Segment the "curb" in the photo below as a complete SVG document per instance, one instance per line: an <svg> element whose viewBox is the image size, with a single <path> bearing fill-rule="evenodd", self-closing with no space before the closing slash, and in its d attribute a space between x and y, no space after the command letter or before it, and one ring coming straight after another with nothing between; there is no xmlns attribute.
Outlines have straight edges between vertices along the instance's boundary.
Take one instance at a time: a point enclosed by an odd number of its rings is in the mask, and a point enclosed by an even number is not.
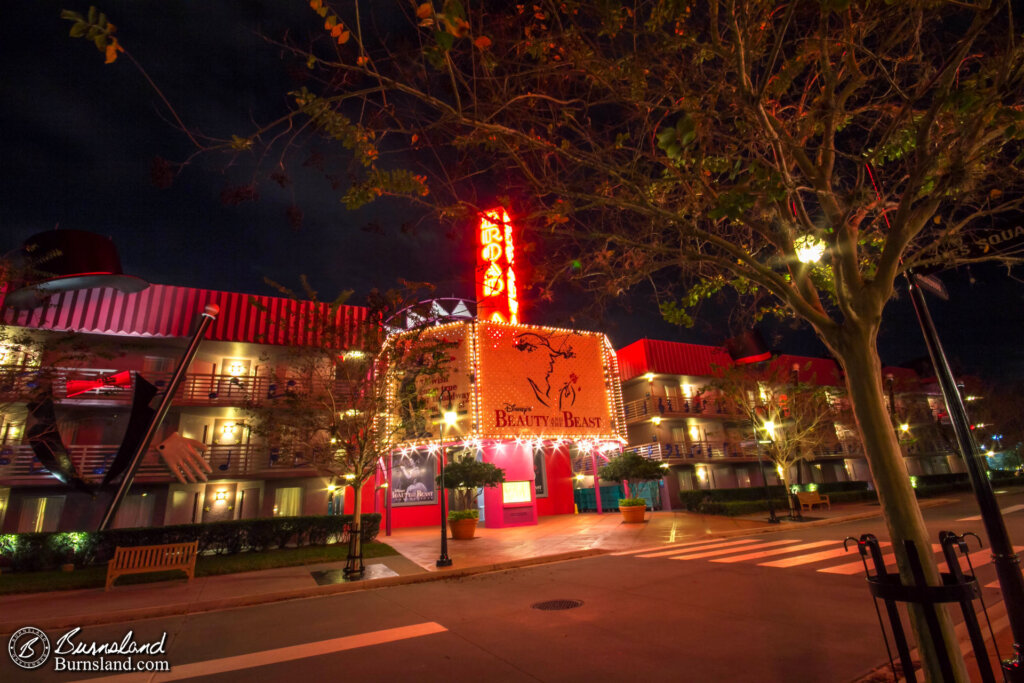
<svg viewBox="0 0 1024 683"><path fill-rule="evenodd" d="M481 565L458 569L373 579L365 582L354 582L203 601L122 610L93 615L65 616L33 620L32 626L43 629L56 629L92 626L148 619L190 615L300 599L326 597L344 593L372 590L388 587L467 578L480 574L510 570L579 559L606 554L609 550L593 548L524 559ZM26 624L21 622L0 622L0 634L12 633Z"/></svg>

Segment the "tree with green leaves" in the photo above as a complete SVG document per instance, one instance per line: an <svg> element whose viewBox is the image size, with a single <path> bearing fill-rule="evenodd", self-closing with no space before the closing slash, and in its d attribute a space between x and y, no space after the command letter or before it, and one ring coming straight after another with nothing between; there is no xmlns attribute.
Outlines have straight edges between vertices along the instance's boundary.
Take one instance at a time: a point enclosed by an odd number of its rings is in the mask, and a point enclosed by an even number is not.
<svg viewBox="0 0 1024 683"><path fill-rule="evenodd" d="M604 465L599 468L598 473L600 479L619 483L627 482L626 498L620 501L620 505L646 505L647 501L642 497L639 486L641 482L660 480L665 474L665 470L659 461L648 459L634 452L626 452L612 458Z"/></svg>
<svg viewBox="0 0 1024 683"><path fill-rule="evenodd" d="M776 361L751 365L734 365L714 368L715 378L704 389L714 393L724 401L727 413L745 416L751 433L759 452L764 452L772 464L788 494L792 485L791 472L793 468L813 459L823 448L838 443L834 423L840 416L834 406L838 404L828 386L799 381L798 368L788 370ZM792 498L788 497L791 515L795 514Z"/></svg>
<svg viewBox="0 0 1024 683"><path fill-rule="evenodd" d="M342 198L350 206L393 194L433 207L444 222L466 220L500 196L527 232L540 298L552 297L554 282L571 279L592 292L599 305L639 286L651 286L668 321L689 324L701 302L727 289L739 294L754 318L769 314L796 318L810 326L843 367L846 386L903 578L911 580L904 541L925 550L930 543L885 406L877 339L886 305L908 270L987 261L1015 262L1018 255L995 249L990 230L1012 227L1024 202L1024 50L1010 2L823 0L638 0L626 1L540 0L525 4L447 0L392 4L311 0L311 9L325 21L322 40L310 45L284 44L284 51L304 58L313 78L291 94L293 109L273 121L205 145L239 157L298 131L337 141L354 159ZM927 638L919 638L926 674L937 678L939 662ZM940 581L932 555L922 551L928 583ZM78 31L87 38L95 22L71 17ZM956 654L950 620L942 617L944 636ZM111 57L100 27L93 41ZM967 676L957 660L955 677Z"/></svg>
<svg viewBox="0 0 1024 683"><path fill-rule="evenodd" d="M398 349L382 323L409 303L408 296L395 290L370 293L364 315L355 324L340 312L352 295L348 291L331 302L321 302L303 277L303 295L277 285L277 289L297 303L279 321L280 326L300 332L295 336L302 341L286 348L285 354L270 366L266 394L249 396L246 407L254 434L270 447L273 459L283 465L309 465L352 490L354 510L353 533L360 544L363 488L376 472L380 459L388 454L390 444L415 421L422 421L429 408L418 395L398 398L406 404L396 412L390 393L397 373L418 383L447 371L447 346L441 341L420 336L416 328L406 333Z"/></svg>
<svg viewBox="0 0 1024 683"><path fill-rule="evenodd" d="M505 481L504 471L492 463L481 462L475 458L471 449L454 455L450 463L446 464L444 482L438 474L436 480L439 489L447 489L453 491L451 513L471 513L476 517L476 501L480 488L497 486Z"/></svg>

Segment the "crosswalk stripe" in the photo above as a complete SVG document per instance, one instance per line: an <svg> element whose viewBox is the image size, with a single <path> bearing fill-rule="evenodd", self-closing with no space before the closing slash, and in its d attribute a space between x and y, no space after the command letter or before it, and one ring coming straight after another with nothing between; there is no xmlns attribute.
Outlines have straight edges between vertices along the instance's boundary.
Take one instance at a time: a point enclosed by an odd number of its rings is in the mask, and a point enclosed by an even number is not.
<svg viewBox="0 0 1024 683"><path fill-rule="evenodd" d="M801 544L800 545L761 551L723 558L713 559L712 562L723 563L732 563L763 558L771 556L790 553L835 544L835 541L820 541Z"/></svg>
<svg viewBox="0 0 1024 683"><path fill-rule="evenodd" d="M785 568L803 565L835 558L841 556L848 555L848 551L842 547L835 549L788 558L769 562L759 563L759 566L764 566L778 568Z"/></svg>
<svg viewBox="0 0 1024 683"><path fill-rule="evenodd" d="M1015 512L1020 510L1024 510L1024 504L1020 504L1001 509L1002 514L1007 514ZM983 517L979 514L980 515L971 516L962 518L955 520L959 522L968 521L980 521Z"/></svg>
<svg viewBox="0 0 1024 683"><path fill-rule="evenodd" d="M750 545L740 548L736 548L718 549L709 551L690 554L677 555L667 558L674 560L688 560L719 556L749 550L759 549L788 544L798 543L799 541L795 539L789 540L782 540Z"/></svg>
<svg viewBox="0 0 1024 683"><path fill-rule="evenodd" d="M853 575L864 571L864 565L862 560L858 559L857 561L823 568L816 570L819 572L846 575ZM894 554L886 554L882 558L886 566L895 566L896 559ZM931 548L933 553L941 552L942 548L940 544L932 544ZM874 570L873 562L869 560L869 567Z"/></svg>
<svg viewBox="0 0 1024 683"><path fill-rule="evenodd" d="M636 557L647 558L663 557L671 555L715 549L730 546L742 546L753 547L749 545L756 542L756 539L744 539L733 541L708 543L680 549L679 548L657 552L639 555ZM737 549L747 549L745 547Z"/></svg>
<svg viewBox="0 0 1024 683"><path fill-rule="evenodd" d="M986 552L976 551L971 554L971 567L975 568L987 565L993 562L993 556L991 552ZM1014 552L1019 553L1024 550L1024 546L1014 546ZM962 567L967 570L967 562L962 562Z"/></svg>
<svg viewBox="0 0 1024 683"><path fill-rule="evenodd" d="M703 539L682 543L665 544L631 549L609 553L612 556L621 556L677 548L681 548L698 545L706 545L726 542L727 539ZM743 542L752 542L756 539L743 539Z"/></svg>

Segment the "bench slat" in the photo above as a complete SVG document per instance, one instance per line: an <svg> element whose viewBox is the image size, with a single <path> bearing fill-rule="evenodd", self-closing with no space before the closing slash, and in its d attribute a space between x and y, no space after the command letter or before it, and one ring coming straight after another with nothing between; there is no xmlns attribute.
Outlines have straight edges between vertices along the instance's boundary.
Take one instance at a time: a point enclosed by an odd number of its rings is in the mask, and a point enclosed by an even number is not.
<svg viewBox="0 0 1024 683"><path fill-rule="evenodd" d="M180 570L185 572L189 580L193 579L198 546L198 542L190 542L149 546L117 547L113 557L108 564L107 590L117 577L122 575L170 570Z"/></svg>

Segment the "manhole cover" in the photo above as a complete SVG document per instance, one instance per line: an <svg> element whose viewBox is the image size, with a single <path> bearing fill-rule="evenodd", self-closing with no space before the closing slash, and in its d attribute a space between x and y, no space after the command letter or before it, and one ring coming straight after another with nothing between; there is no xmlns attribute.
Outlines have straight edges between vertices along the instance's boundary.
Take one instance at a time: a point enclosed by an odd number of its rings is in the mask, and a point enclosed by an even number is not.
<svg viewBox="0 0 1024 683"><path fill-rule="evenodd" d="M566 599L560 599L556 600L550 600L536 603L530 606L534 609L549 611L558 610L566 610L580 607L584 602L580 600Z"/></svg>

